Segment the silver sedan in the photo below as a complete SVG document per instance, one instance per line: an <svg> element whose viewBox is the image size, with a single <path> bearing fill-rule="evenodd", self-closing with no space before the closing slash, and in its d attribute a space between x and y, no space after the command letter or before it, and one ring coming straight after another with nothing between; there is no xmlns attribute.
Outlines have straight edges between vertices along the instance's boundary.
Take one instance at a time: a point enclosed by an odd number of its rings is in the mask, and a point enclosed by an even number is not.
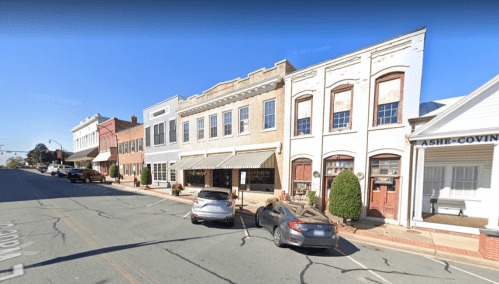
<svg viewBox="0 0 499 284"><path fill-rule="evenodd" d="M232 196L232 193L230 189L213 187L211 188L205 188L200 191L197 198L194 201L192 207L191 221L193 224L197 224L199 220L212 221L225 221L230 226L234 226L235 210L235 200L238 196Z"/></svg>
<svg viewBox="0 0 499 284"><path fill-rule="evenodd" d="M276 246L280 247L284 244L306 247L329 248L338 248L339 236L336 226L332 224L328 217L314 207L287 203L276 201L264 207L260 207L255 214L255 223L257 227L262 226L272 234Z"/></svg>

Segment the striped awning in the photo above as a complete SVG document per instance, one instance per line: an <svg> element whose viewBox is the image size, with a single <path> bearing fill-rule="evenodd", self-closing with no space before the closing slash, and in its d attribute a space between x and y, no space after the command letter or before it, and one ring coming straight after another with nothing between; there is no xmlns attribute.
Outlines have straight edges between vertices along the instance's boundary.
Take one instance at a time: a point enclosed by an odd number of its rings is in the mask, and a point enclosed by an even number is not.
<svg viewBox="0 0 499 284"><path fill-rule="evenodd" d="M235 169L258 168L275 168L275 158L274 151L266 151L262 152L257 152L239 153L229 159L217 168L230 169Z"/></svg>
<svg viewBox="0 0 499 284"><path fill-rule="evenodd" d="M210 155L202 160L191 167L189 169L197 170L208 169L215 169L226 161L234 155L230 154L217 154L215 155Z"/></svg>
<svg viewBox="0 0 499 284"><path fill-rule="evenodd" d="M196 156L194 157L184 157L178 162L171 166L170 165L170 170L181 170L188 169L203 159L204 159L204 156Z"/></svg>

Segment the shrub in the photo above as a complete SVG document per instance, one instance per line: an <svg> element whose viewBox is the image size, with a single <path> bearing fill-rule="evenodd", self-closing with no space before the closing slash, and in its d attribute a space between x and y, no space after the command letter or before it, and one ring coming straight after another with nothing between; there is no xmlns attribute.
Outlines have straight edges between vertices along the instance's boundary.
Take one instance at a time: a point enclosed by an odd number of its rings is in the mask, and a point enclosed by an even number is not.
<svg viewBox="0 0 499 284"><path fill-rule="evenodd" d="M91 163L89 162L88 161L85 167L87 169L92 169Z"/></svg>
<svg viewBox="0 0 499 284"><path fill-rule="evenodd" d="M362 203L360 185L357 177L350 170L345 170L338 175L333 181L331 185L331 189L329 199L330 201L329 210L332 215L355 220L360 219Z"/></svg>
<svg viewBox="0 0 499 284"><path fill-rule="evenodd" d="M317 192L313 191L309 191L308 196L309 194L309 204L311 205L315 205L317 200L317 196L314 194Z"/></svg>
<svg viewBox="0 0 499 284"><path fill-rule="evenodd" d="M149 186L152 182L152 178L150 170L148 167L146 167L142 170L141 177L141 183L142 185L146 185L146 188L148 188L148 184Z"/></svg>
<svg viewBox="0 0 499 284"><path fill-rule="evenodd" d="M114 165L111 165L110 169L109 176L113 178L117 178L118 176L117 165L113 164Z"/></svg>
<svg viewBox="0 0 499 284"><path fill-rule="evenodd" d="M179 191L179 192L183 190L182 184L181 184L175 183L177 184L172 185L172 191Z"/></svg>
<svg viewBox="0 0 499 284"><path fill-rule="evenodd" d="M275 198L271 198L267 199L267 204L269 204L273 202L277 201L277 198L273 197Z"/></svg>

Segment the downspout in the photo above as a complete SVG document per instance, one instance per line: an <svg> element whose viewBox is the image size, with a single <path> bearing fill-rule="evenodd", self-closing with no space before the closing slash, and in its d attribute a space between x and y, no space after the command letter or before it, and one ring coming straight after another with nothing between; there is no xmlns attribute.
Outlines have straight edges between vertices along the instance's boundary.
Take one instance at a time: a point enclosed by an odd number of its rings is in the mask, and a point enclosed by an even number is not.
<svg viewBox="0 0 499 284"><path fill-rule="evenodd" d="M324 108L325 110L326 84L326 68L324 68L323 87L323 94L322 115L323 117L321 121L322 126L321 127L321 131L320 136L321 140L320 161L320 172L319 170L320 176L319 189L320 195L318 195L322 198L321 205L321 206L324 212L326 207L325 201L326 197L322 195L328 194L326 189L323 193L324 185L325 180L324 182L323 168L324 164L323 157L323 153L324 135L323 137L324 129L324 119L326 114L325 113ZM314 178L313 175L312 178ZM329 118L328 121L329 123Z"/></svg>
<svg viewBox="0 0 499 284"><path fill-rule="evenodd" d="M414 142L410 140L410 154L409 175L408 193L407 222L407 226L405 227L410 227L410 225L412 217L412 210L411 205L412 207L412 202L413 196L412 198L413 169L414 149ZM411 135L415 130L415 124L411 123Z"/></svg>
<svg viewBox="0 0 499 284"><path fill-rule="evenodd" d="M367 213L369 204L369 190L370 190L369 186L370 182L368 181L369 179L369 168L370 164L368 152L369 148L369 135L370 119L371 121L370 114L371 109L370 102L371 87L372 67L372 53L369 57L370 66L368 84L368 95L369 93L368 108L367 124L366 133L366 154L365 159L366 162L365 167L364 182L365 188L364 186L365 192L364 198L365 202L365 216L363 217L367 217ZM374 100L375 95L374 93L373 100ZM374 110L372 110L372 113L374 114ZM373 115L373 119L374 119L374 115Z"/></svg>

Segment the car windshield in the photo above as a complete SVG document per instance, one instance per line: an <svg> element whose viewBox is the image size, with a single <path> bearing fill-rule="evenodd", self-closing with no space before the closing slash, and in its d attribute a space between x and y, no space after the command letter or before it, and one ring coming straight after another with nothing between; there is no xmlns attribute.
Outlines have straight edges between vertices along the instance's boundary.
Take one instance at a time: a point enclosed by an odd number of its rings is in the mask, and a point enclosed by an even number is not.
<svg viewBox="0 0 499 284"><path fill-rule="evenodd" d="M224 192L205 191L201 191L198 195L199 198L213 200L229 200L229 194Z"/></svg>
<svg viewBox="0 0 499 284"><path fill-rule="evenodd" d="M303 217L307 217L322 216L323 214L316 209L312 207L308 207L294 206L290 205L289 208L292 213L297 216Z"/></svg>

